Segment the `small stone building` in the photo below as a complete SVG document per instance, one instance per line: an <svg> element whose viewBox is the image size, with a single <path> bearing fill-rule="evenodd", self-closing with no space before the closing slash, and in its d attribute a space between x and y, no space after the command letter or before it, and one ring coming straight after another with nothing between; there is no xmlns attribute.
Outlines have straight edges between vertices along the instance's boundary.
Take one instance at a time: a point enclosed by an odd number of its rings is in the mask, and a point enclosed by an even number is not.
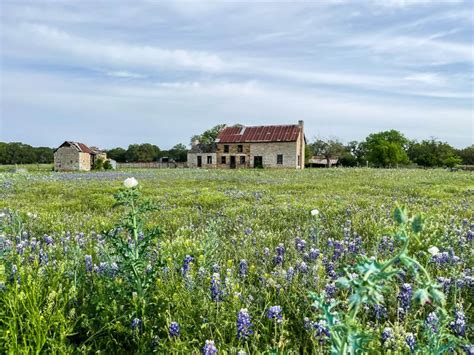
<svg viewBox="0 0 474 355"><path fill-rule="evenodd" d="M198 143L194 144L188 155L188 167L216 168L289 168L304 169L305 144L304 127L303 121L299 121L297 125L257 126L253 127L237 126L223 128L216 139L214 149L203 151Z"/></svg>
<svg viewBox="0 0 474 355"><path fill-rule="evenodd" d="M82 143L70 141L66 141L58 147L54 152L54 171L72 171L76 170L81 171L90 171L95 161L100 158L107 160L106 153L94 147L90 148L86 145Z"/></svg>

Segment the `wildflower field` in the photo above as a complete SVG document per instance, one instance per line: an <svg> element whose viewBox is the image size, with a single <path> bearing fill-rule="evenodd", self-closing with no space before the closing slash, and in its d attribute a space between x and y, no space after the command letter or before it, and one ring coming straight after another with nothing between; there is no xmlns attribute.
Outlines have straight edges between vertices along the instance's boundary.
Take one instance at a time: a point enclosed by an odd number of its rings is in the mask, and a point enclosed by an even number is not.
<svg viewBox="0 0 474 355"><path fill-rule="evenodd" d="M219 171L177 170L143 170L83 173L55 173L44 171L25 173L0 172L0 353L175 353L184 354L331 353L338 354L377 353L473 353L473 295L474 173L432 170L327 169L298 171L249 170Z"/></svg>

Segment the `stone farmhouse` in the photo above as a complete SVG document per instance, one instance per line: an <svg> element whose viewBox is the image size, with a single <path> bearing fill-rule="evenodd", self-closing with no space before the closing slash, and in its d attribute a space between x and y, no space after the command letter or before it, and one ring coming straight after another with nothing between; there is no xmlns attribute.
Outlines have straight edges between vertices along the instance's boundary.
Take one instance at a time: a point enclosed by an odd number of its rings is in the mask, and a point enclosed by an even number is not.
<svg viewBox="0 0 474 355"><path fill-rule="evenodd" d="M225 168L229 169L244 168L287 168L304 169L304 163L306 139L304 135L304 121L299 121L297 125L280 125L247 127L243 126L233 126L223 127L212 147L206 147L197 142L193 142L192 147L188 155L188 168Z"/></svg>
<svg viewBox="0 0 474 355"><path fill-rule="evenodd" d="M96 147L89 147L82 143L70 141L66 141L58 147L54 152L54 171L72 171L76 170L81 171L90 171L97 159L102 159L105 161L107 158L106 153Z"/></svg>

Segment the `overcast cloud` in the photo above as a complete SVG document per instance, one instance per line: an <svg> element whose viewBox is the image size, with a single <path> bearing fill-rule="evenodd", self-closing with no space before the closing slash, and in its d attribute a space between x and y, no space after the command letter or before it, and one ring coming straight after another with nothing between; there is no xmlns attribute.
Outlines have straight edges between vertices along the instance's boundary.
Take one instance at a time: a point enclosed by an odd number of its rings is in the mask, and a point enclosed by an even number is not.
<svg viewBox="0 0 474 355"><path fill-rule="evenodd" d="M285 2L238 2L70 1L1 1L1 74L0 141L23 141L36 146L57 146L65 140L76 140L106 148L148 142L166 149L177 143L188 143L191 136L219 123L255 125L293 123L304 119L307 138L338 136L342 141L362 140L370 133L393 128L414 139L434 137L460 147L474 144L473 94L473 7L470 1L395 0Z"/></svg>

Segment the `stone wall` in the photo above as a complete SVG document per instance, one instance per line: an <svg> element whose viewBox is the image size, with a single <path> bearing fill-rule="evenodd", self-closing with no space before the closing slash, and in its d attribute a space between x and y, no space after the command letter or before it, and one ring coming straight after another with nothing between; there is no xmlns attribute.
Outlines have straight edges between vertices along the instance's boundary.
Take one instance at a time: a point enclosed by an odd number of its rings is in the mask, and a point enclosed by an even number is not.
<svg viewBox="0 0 474 355"><path fill-rule="evenodd" d="M232 144L217 144L217 167L222 168L230 168L231 156L235 156L235 168L246 168L250 167L250 143L236 143ZM225 146L229 147L227 154L225 151ZM244 157L244 161L245 162L241 163L241 157ZM225 157L225 163L222 162L223 157ZM241 146L241 151L239 151L239 146Z"/></svg>
<svg viewBox="0 0 474 355"><path fill-rule="evenodd" d="M201 168L216 168L217 164L217 154L215 153L195 153L189 152L187 156L187 166L190 168L198 168L198 156L200 156L202 160L202 164ZM209 164L208 165L208 157L211 157L213 163Z"/></svg>
<svg viewBox="0 0 474 355"><path fill-rule="evenodd" d="M255 156L262 156L263 168L298 168L298 160L297 156L298 146L297 142L271 142L267 143L252 143L250 151L250 167L254 167ZM277 164L277 155L283 154L283 164Z"/></svg>
<svg viewBox="0 0 474 355"><path fill-rule="evenodd" d="M75 148L71 147L60 147L54 154L54 169L57 171L68 171L79 170L88 171L91 169L91 165L90 154L86 153L78 152Z"/></svg>

